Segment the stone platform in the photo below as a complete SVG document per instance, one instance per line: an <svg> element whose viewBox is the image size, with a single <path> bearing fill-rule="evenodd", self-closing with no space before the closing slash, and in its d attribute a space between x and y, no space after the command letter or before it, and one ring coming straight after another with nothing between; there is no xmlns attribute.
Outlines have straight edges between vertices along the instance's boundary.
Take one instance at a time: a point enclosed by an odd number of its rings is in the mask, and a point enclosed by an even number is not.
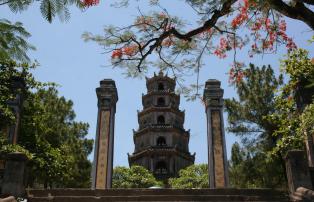
<svg viewBox="0 0 314 202"><path fill-rule="evenodd" d="M27 190L28 198L28 202L99 202L132 201L155 201L153 202L162 201L195 201L193 202L202 201L206 201L225 202L229 201L236 202L244 201L259 202L279 202L290 201L287 192L268 189L231 189L226 189L113 189L101 190L79 189L64 189L42 190Z"/></svg>

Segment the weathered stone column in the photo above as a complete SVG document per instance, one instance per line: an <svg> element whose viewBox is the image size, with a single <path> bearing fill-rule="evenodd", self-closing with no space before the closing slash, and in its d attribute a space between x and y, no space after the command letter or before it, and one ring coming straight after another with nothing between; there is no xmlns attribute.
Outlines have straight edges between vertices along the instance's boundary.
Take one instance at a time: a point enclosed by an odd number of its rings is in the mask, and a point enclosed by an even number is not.
<svg viewBox="0 0 314 202"><path fill-rule="evenodd" d="M104 189L111 188L112 182L113 159L114 145L114 123L115 119L116 103L118 100L118 96L116 87L114 81L110 79L105 79L100 82L100 87L96 88L97 98L98 96L98 115L96 137L95 146L93 167L92 174L92 189Z"/></svg>
<svg viewBox="0 0 314 202"><path fill-rule="evenodd" d="M314 169L314 134L310 134L306 133L305 136L305 145L307 156L308 164L310 168L311 166L311 169Z"/></svg>
<svg viewBox="0 0 314 202"><path fill-rule="evenodd" d="M207 126L208 150L208 157L209 179L209 184L210 188L221 188L229 186L228 163L227 164L226 148L224 131L223 108L223 89L220 88L220 81L211 79L206 81L204 93L203 97L206 106Z"/></svg>
<svg viewBox="0 0 314 202"><path fill-rule="evenodd" d="M22 107L24 99L23 98L23 92L25 88L25 84L26 85L23 79L19 78L13 78L12 85L15 92L16 90L16 96L14 100L12 100L8 101L8 105L12 108L15 114L15 123L9 126L8 129L8 142L11 144L15 144L17 143L20 125L21 115Z"/></svg>
<svg viewBox="0 0 314 202"><path fill-rule="evenodd" d="M308 164L307 164L305 152L301 150L291 150L290 152L289 150L285 158L288 183L289 190L292 195L297 189L297 188L302 187L312 190L313 188L311 180L311 176L310 176Z"/></svg>
<svg viewBox="0 0 314 202"><path fill-rule="evenodd" d="M14 152L16 153L11 153L7 155L5 166L5 170L4 175L2 187L2 194L7 195L12 195L16 197L21 197L25 196L25 192L26 172L26 164L28 160L28 158L22 153Z"/></svg>

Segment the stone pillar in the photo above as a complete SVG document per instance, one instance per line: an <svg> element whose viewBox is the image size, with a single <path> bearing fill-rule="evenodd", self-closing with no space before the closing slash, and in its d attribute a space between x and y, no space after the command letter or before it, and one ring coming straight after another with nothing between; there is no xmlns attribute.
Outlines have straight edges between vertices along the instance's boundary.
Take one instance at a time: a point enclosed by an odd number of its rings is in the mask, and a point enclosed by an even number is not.
<svg viewBox="0 0 314 202"><path fill-rule="evenodd" d="M96 92L98 100L98 115L96 137L95 143L94 158L92 174L92 189L106 189L111 188L112 182L113 159L114 145L114 123L115 119L116 103L118 100L118 96L116 87L114 81L110 79L105 79L100 82L100 87L96 88Z"/></svg>
<svg viewBox="0 0 314 202"><path fill-rule="evenodd" d="M209 184L210 188L221 188L229 186L228 163L227 162L226 149L224 129L223 108L223 89L220 88L220 81L211 79L206 81L203 98L205 102L206 109L207 123L208 152L208 160L209 180Z"/></svg>
<svg viewBox="0 0 314 202"><path fill-rule="evenodd" d="M8 142L11 144L16 144L17 142L20 125L21 115L22 108L23 102L23 92L25 88L25 83L23 79L19 78L13 78L12 85L15 92L16 90L16 96L14 100L12 100L8 101L8 105L12 108L15 114L15 123L9 126L8 131Z"/></svg>
<svg viewBox="0 0 314 202"><path fill-rule="evenodd" d="M21 197L25 196L26 171L26 165L28 158L22 153L14 152L16 153L11 153L7 155L5 166L4 177L2 187L2 194L5 195L12 195L16 197Z"/></svg>
<svg viewBox="0 0 314 202"><path fill-rule="evenodd" d="M289 150L285 158L288 183L289 190L292 194L298 189L296 188L303 187L312 190L313 187L311 181L311 177L309 171L308 164L307 164L305 152L301 150L291 150L290 152Z"/></svg>
<svg viewBox="0 0 314 202"><path fill-rule="evenodd" d="M310 168L314 169L314 134L312 134L306 133L305 136L305 144L307 156L308 163L309 167L312 167Z"/></svg>

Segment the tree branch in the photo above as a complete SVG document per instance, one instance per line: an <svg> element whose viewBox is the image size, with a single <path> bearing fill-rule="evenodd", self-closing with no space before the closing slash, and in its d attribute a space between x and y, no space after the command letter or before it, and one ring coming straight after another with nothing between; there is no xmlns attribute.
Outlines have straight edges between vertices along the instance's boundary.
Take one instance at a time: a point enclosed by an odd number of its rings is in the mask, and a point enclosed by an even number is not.
<svg viewBox="0 0 314 202"><path fill-rule="evenodd" d="M295 19L300 20L307 24L313 31L314 29L314 12L305 6L303 2L297 1L295 5L294 6L290 6L283 1L281 0L267 0L271 8L288 17ZM309 4L314 3L314 1L312 0L304 0L302 1L306 3L309 2Z"/></svg>
<svg viewBox="0 0 314 202"><path fill-rule="evenodd" d="M297 0L297 1L305 3L310 5L314 5L314 0Z"/></svg>
<svg viewBox="0 0 314 202"><path fill-rule="evenodd" d="M8 1L0 3L0 6L3 5L10 3L12 0L8 0Z"/></svg>
<svg viewBox="0 0 314 202"><path fill-rule="evenodd" d="M215 26L219 18L225 15L230 13L231 9L231 6L238 0L227 0L222 6L221 10L215 10L214 13L211 18L204 23L203 26L199 27L184 34L181 33L177 30L174 27L162 33L158 38L154 38L148 41L143 47L143 49L147 46L152 42L154 42L149 47L148 51L144 54L137 67L140 71L140 67L142 63L146 58L149 55L159 46L161 45L162 41L166 38L170 36L173 36L179 39L184 40L191 41L192 37L197 35Z"/></svg>

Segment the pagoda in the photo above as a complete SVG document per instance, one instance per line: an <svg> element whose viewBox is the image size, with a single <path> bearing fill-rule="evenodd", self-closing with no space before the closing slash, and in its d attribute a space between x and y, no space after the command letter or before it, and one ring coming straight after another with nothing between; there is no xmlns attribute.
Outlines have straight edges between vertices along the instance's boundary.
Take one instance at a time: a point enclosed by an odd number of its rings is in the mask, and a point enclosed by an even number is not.
<svg viewBox="0 0 314 202"><path fill-rule="evenodd" d="M128 156L130 166L135 165L139 165L144 167L151 171L158 180L165 180L171 177L177 177L179 170L185 168L190 165L194 164L195 154L191 155L188 147L190 135L189 131L186 131L183 126L184 122L185 112L179 109L180 100L180 96L175 93L175 89L176 81L161 72L158 74L151 78L146 78L147 94L142 95L142 100L143 110L138 112L138 118L139 128L137 131L133 130L133 138L135 146L134 154Z"/></svg>

